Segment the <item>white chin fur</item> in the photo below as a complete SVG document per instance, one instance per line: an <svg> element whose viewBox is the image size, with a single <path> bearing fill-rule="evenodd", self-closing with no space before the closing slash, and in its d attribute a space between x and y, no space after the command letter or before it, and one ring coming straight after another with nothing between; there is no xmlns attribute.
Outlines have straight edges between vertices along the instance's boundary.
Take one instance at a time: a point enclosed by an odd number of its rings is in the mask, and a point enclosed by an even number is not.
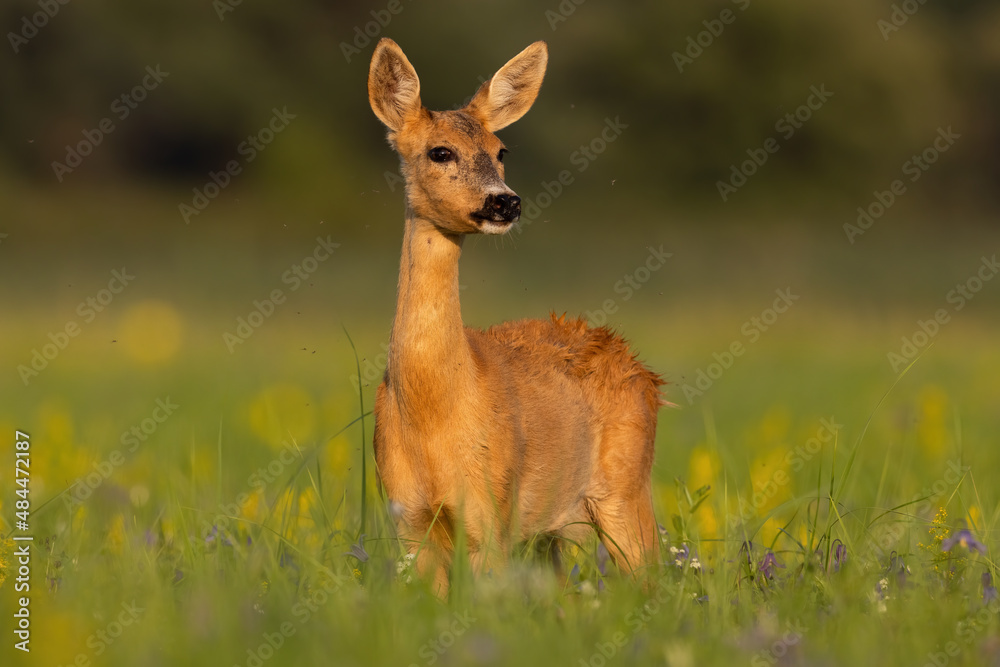
<svg viewBox="0 0 1000 667"><path fill-rule="evenodd" d="M483 234L494 235L504 234L512 228L514 223L501 223L490 221L483 221L480 225L480 229Z"/></svg>

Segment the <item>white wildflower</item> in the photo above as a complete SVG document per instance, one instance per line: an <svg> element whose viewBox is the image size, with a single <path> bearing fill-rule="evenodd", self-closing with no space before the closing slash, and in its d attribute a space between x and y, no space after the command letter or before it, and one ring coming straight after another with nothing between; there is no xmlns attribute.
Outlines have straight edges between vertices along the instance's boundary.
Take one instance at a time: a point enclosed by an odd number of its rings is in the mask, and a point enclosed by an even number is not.
<svg viewBox="0 0 1000 667"><path fill-rule="evenodd" d="M412 582L412 578L411 573L416 554L408 553L401 558L396 564L397 575L404 583L408 584Z"/></svg>

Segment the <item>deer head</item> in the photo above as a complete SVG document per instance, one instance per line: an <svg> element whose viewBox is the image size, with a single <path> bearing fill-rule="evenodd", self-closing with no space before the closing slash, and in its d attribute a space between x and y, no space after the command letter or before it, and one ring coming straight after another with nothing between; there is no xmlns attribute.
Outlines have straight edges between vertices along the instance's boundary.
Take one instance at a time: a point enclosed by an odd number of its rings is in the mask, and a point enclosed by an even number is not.
<svg viewBox="0 0 1000 667"><path fill-rule="evenodd" d="M520 119L532 105L541 86L547 62L547 47L543 41L535 42L512 59L481 87L464 108L448 111L430 111L420 102L420 85L416 72L398 45L390 39L384 37L376 47L371 62L368 83L369 100L375 114L388 129L388 141L400 156L406 187L408 214L432 223L445 233L459 235L476 233L503 234L520 216L520 199L504 182L504 143L493 133Z"/></svg>

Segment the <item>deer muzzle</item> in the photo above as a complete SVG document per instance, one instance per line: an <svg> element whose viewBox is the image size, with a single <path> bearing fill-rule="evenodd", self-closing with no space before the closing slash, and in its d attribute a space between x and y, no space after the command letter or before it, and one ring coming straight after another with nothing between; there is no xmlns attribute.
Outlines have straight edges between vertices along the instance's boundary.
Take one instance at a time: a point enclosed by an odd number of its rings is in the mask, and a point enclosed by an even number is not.
<svg viewBox="0 0 1000 667"><path fill-rule="evenodd" d="M483 207L472 216L482 222L512 223L517 221L521 212L520 199L516 194L491 194L486 197Z"/></svg>

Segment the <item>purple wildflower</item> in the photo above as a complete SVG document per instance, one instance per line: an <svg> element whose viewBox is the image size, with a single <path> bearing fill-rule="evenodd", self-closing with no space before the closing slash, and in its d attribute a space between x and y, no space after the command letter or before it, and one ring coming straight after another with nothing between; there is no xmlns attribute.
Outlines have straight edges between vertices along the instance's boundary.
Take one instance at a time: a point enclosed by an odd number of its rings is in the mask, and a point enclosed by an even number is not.
<svg viewBox="0 0 1000 667"><path fill-rule="evenodd" d="M232 543L228 537L220 532L217 525L213 525L210 533L204 539L206 545L210 545L216 542L217 538L222 538L218 540L220 544L227 546L232 546Z"/></svg>
<svg viewBox="0 0 1000 667"><path fill-rule="evenodd" d="M965 548L970 551L975 550L985 555L987 552L987 547L977 540L970 530L966 529L962 529L943 541L942 544L942 551L949 552L956 544Z"/></svg>
<svg viewBox="0 0 1000 667"><path fill-rule="evenodd" d="M675 566L682 569L691 556L689 545L683 543L680 547L670 546L668 550L669 552L669 559L666 564Z"/></svg>
<svg viewBox="0 0 1000 667"><path fill-rule="evenodd" d="M288 567L293 569L297 571L299 567L293 555L284 550L283 549L279 557L279 567Z"/></svg>
<svg viewBox="0 0 1000 667"><path fill-rule="evenodd" d="M763 576L767 580L773 579L775 574L775 568L784 568L785 566L777 562L776 557L772 551L768 550L764 557L759 563L757 567L758 574Z"/></svg>
<svg viewBox="0 0 1000 667"><path fill-rule="evenodd" d="M595 589L593 582L588 579L582 579L580 576L580 568L579 564L575 564L569 575L569 581L577 593L588 595L595 595L603 590L603 579L599 578L597 588Z"/></svg>
<svg viewBox="0 0 1000 667"><path fill-rule="evenodd" d="M981 580L983 587L983 598L984 604L988 604L999 599L1000 599L997 588L992 585L992 574L988 571L983 573Z"/></svg>
<svg viewBox="0 0 1000 667"><path fill-rule="evenodd" d="M895 575L897 584L900 588L905 587L909 570L902 558L894 550L890 555L889 562L885 572L886 575Z"/></svg>
<svg viewBox="0 0 1000 667"><path fill-rule="evenodd" d="M363 545L366 534L361 534L357 543L351 546L350 551L343 554L345 556L352 556L362 563L369 561L369 555Z"/></svg>
<svg viewBox="0 0 1000 667"><path fill-rule="evenodd" d="M833 571L838 572L844 563L846 563L848 557L846 545L845 545L839 540L837 540L833 556Z"/></svg>
<svg viewBox="0 0 1000 667"><path fill-rule="evenodd" d="M606 566L610 556L609 552L603 543L599 543L596 552L596 561L598 569L601 575L606 575Z"/></svg>

